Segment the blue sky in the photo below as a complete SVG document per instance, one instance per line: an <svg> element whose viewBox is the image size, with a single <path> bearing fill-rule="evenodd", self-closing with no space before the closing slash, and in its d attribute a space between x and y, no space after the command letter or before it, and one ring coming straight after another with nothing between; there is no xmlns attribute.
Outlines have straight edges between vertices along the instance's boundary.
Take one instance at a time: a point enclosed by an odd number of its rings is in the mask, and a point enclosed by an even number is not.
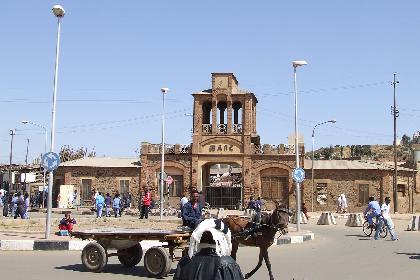
<svg viewBox="0 0 420 280"><path fill-rule="evenodd" d="M293 72L291 61L304 58L310 64L299 69L299 125L309 151L311 131L316 123L336 117L337 124L321 126L316 133L316 146L356 144L392 144L393 125L390 110L392 99L391 75L396 71L400 82L397 88L397 98L400 115L398 119L398 133L411 135L420 128L419 74L420 22L418 1L341 1L126 1L9 1L0 3L0 59L0 162L8 162L10 141L9 129L18 128L14 149L14 162L23 162L25 157L26 138L30 138L30 161L43 151L44 136L38 128L19 124L24 118L50 127L57 23L50 9L55 4L61 4L67 11L62 23L57 120L56 148L66 145L96 149L97 155L132 157L142 141L160 142L161 87L169 87L167 107L167 143L190 143L191 118L184 114L192 112L192 93L210 87L211 72L234 72L242 88L253 91L259 99L257 110L257 129L263 143L277 144L287 142L287 136L293 132Z"/></svg>

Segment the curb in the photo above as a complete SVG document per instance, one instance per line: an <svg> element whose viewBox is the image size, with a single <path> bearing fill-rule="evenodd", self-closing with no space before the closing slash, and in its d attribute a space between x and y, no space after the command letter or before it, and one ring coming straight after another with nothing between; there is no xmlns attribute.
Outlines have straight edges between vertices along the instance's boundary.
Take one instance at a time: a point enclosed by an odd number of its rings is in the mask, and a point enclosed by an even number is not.
<svg viewBox="0 0 420 280"><path fill-rule="evenodd" d="M315 233L308 233L303 235L289 236L285 236L278 239L277 238L277 243L275 243L275 245L279 245L296 244L302 243L306 241L314 240L315 235L313 234Z"/></svg>
<svg viewBox="0 0 420 280"><path fill-rule="evenodd" d="M91 241L71 240L67 241L51 240L0 240L0 251L81 251ZM157 246L162 246L163 242L149 240L145 240L140 242L144 251L145 251L152 247Z"/></svg>

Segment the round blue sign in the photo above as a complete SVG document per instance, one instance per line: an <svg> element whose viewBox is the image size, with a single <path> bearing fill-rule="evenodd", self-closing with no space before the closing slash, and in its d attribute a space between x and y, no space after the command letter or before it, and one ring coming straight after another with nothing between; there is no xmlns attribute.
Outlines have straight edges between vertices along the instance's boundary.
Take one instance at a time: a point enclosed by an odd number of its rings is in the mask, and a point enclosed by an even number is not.
<svg viewBox="0 0 420 280"><path fill-rule="evenodd" d="M300 183L304 181L305 177L305 171L301 168L297 168L293 170L293 178L295 182Z"/></svg>
<svg viewBox="0 0 420 280"><path fill-rule="evenodd" d="M53 152L47 152L42 158L42 167L48 171L53 171L59 167L60 161L59 155Z"/></svg>

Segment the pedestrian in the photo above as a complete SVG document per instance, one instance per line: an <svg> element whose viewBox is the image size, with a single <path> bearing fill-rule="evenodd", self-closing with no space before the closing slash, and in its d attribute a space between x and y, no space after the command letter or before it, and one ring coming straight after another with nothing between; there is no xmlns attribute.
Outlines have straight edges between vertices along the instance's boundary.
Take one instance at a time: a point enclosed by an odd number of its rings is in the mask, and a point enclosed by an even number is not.
<svg viewBox="0 0 420 280"><path fill-rule="evenodd" d="M127 199L128 208L131 208L132 206L132 196L131 192L128 192Z"/></svg>
<svg viewBox="0 0 420 280"><path fill-rule="evenodd" d="M18 193L15 193L12 198L11 201L11 216L14 217L17 210Z"/></svg>
<svg viewBox="0 0 420 280"><path fill-rule="evenodd" d="M182 213L182 209L184 206L188 201L188 199L184 193L183 196L180 200L180 209Z"/></svg>
<svg viewBox="0 0 420 280"><path fill-rule="evenodd" d="M146 188L144 192L142 207L140 218L141 219L143 219L143 217L146 219L148 219L148 214L150 209L151 201L151 194L148 188Z"/></svg>
<svg viewBox="0 0 420 280"><path fill-rule="evenodd" d="M337 208L336 213L340 213L342 208L342 198L340 194L337 199Z"/></svg>
<svg viewBox="0 0 420 280"><path fill-rule="evenodd" d="M22 218L20 219L24 219L25 207L25 203L24 199L19 191L16 195L17 198L16 203L16 209L14 215L14 219L15 219L19 216Z"/></svg>
<svg viewBox="0 0 420 280"><path fill-rule="evenodd" d="M110 217L110 212L112 200L109 193L107 193L105 199L106 215L106 217Z"/></svg>
<svg viewBox="0 0 420 280"><path fill-rule="evenodd" d="M29 215L30 201L29 194L26 192L25 191L24 198L24 207L25 205L24 212L24 217L25 219L29 219Z"/></svg>
<svg viewBox="0 0 420 280"><path fill-rule="evenodd" d="M0 207L3 207L4 203L4 200L3 202L6 192L2 187L0 190Z"/></svg>
<svg viewBox="0 0 420 280"><path fill-rule="evenodd" d="M346 213L347 211L348 206L347 202L347 198L346 198L345 194L341 194L341 211L342 213Z"/></svg>
<svg viewBox="0 0 420 280"><path fill-rule="evenodd" d="M248 202L247 207L247 209L254 210L255 210L255 201L253 196L251 195Z"/></svg>
<svg viewBox="0 0 420 280"><path fill-rule="evenodd" d="M301 211L305 216L307 220L309 220L308 211L306 206L304 202L303 202L301 206Z"/></svg>
<svg viewBox="0 0 420 280"><path fill-rule="evenodd" d="M178 264L173 280L240 280L244 279L240 267L230 255L232 247L231 240L231 233L227 226L220 220L206 219L195 229L191 236L188 255L182 258Z"/></svg>
<svg viewBox="0 0 420 280"><path fill-rule="evenodd" d="M101 192L100 191L96 197L95 202L95 203L97 214L97 218L101 218L102 217L102 213L105 201L104 197L103 197Z"/></svg>
<svg viewBox="0 0 420 280"><path fill-rule="evenodd" d="M121 201L120 194L118 193L116 193L114 198L113 201L113 208L115 216L116 219L118 215L121 217L121 210L120 212L121 206Z"/></svg>
<svg viewBox="0 0 420 280"><path fill-rule="evenodd" d="M375 231L374 239L377 240L379 239L379 235L384 223L385 223L391 236L391 240L394 241L398 240L398 239L394 230L395 227L390 215L390 204L391 200L389 196L385 198L385 203L382 204L381 209L381 215L378 226L377 227Z"/></svg>

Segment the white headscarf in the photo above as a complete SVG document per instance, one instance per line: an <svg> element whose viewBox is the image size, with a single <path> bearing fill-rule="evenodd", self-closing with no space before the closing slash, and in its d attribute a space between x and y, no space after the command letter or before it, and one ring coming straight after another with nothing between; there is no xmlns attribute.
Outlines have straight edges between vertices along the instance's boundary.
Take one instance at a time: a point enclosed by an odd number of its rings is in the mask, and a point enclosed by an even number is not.
<svg viewBox="0 0 420 280"><path fill-rule="evenodd" d="M231 233L227 226L220 220L210 219L206 219L201 222L193 232L190 239L189 252L188 251L190 259L203 248L215 248L216 254L219 256L229 256L231 252L232 247L231 240ZM205 231L211 232L215 244L200 244L201 237Z"/></svg>

